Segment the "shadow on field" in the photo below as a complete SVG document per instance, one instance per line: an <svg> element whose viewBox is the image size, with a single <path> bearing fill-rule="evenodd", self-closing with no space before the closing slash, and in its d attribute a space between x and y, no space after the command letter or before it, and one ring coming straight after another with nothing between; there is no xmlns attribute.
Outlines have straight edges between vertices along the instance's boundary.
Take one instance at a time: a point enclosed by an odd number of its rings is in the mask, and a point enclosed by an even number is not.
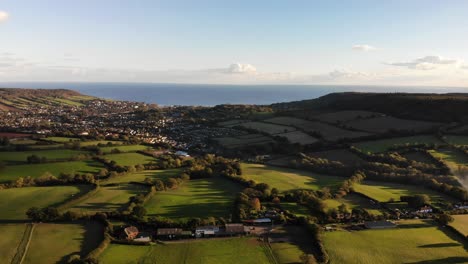
<svg viewBox="0 0 468 264"><path fill-rule="evenodd" d="M440 259L421 261L417 262L405 263L406 264L456 264L467 263L468 261L468 257L450 257L446 258Z"/></svg>
<svg viewBox="0 0 468 264"><path fill-rule="evenodd" d="M460 245L464 247L465 251L468 251L468 242L466 242L465 238L461 237L462 236L446 227L440 227L439 225L438 230L439 230L452 239L460 243ZM467 264L468 262L468 257L467 260Z"/></svg>
<svg viewBox="0 0 468 264"><path fill-rule="evenodd" d="M434 244L430 244L418 246L421 248L436 248L447 247L462 246L461 244L457 243L436 243Z"/></svg>

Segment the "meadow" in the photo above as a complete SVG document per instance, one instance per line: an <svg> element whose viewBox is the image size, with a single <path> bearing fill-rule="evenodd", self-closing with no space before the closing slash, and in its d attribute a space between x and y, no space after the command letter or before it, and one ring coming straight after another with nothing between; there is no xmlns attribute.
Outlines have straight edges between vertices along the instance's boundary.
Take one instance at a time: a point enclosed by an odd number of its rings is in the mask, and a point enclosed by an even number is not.
<svg viewBox="0 0 468 264"><path fill-rule="evenodd" d="M312 144L318 142L318 139L307 134L303 132L299 131L295 131L291 132L279 134L277 135L286 138L289 142L295 144L295 143L299 144L304 145Z"/></svg>
<svg viewBox="0 0 468 264"><path fill-rule="evenodd" d="M262 145L274 142L271 138L260 134L249 134L247 135L240 136L234 137L229 137L215 138L214 140L224 147L229 148L236 148L243 147L251 145Z"/></svg>
<svg viewBox="0 0 468 264"><path fill-rule="evenodd" d="M364 119L378 116L382 116L383 114L378 113L374 112L354 110L347 110L345 111L341 111L322 114L320 114L312 116L312 118L323 122L330 123L341 123L358 119Z"/></svg>
<svg viewBox="0 0 468 264"><path fill-rule="evenodd" d="M0 182L6 182L10 181L15 180L20 177L25 177L29 176L35 178L39 177L48 172L57 177L62 173L73 174L77 173L81 174L92 173L96 173L100 170L104 168L103 164L92 160L85 160L83 161L61 162L34 164L17 165L11 166L6 166L4 169L0 170Z"/></svg>
<svg viewBox="0 0 468 264"><path fill-rule="evenodd" d="M308 189L317 190L324 187L328 187L332 189L339 187L343 181L344 178L335 176L323 175L304 171L270 166L259 164L250 164L245 163L241 164L242 172L242 177L251 180L253 180L258 183L266 183L272 188L276 188L281 191L286 191L296 189Z"/></svg>
<svg viewBox="0 0 468 264"><path fill-rule="evenodd" d="M450 144L457 145L468 145L468 136L450 135L445 135L444 138L444 140Z"/></svg>
<svg viewBox="0 0 468 264"><path fill-rule="evenodd" d="M21 164L25 164L27 161L27 157L32 156L30 155L35 155L41 158L45 157L48 161L65 160L84 154L89 154L89 152L72 150L66 149L62 149L58 150L52 150L30 151L20 151L0 152L0 161L2 161L9 165Z"/></svg>
<svg viewBox="0 0 468 264"><path fill-rule="evenodd" d="M399 131L409 131L422 132L433 129L440 126L440 123L428 122L415 120L411 120L401 119L389 116L382 117L378 117L366 119L358 119L351 121L345 123L346 126L355 129L375 133L383 133L396 130Z"/></svg>
<svg viewBox="0 0 468 264"><path fill-rule="evenodd" d="M99 187L98 191L78 203L73 205L69 210L85 212L102 211L114 211L122 209L129 201L129 197L135 196L139 194L146 194L149 190L146 186L134 184L130 184L122 183L123 184L107 185L103 185Z"/></svg>
<svg viewBox="0 0 468 264"><path fill-rule="evenodd" d="M338 161L346 165L354 166L355 165L364 162L360 157L346 149L336 149L334 150L329 150L318 152L307 153L309 156L319 158L326 159L330 161Z"/></svg>
<svg viewBox="0 0 468 264"><path fill-rule="evenodd" d="M182 173L182 169L177 168L177 169L155 170L146 170L132 173L128 173L124 175L120 176L113 177L106 180L103 182L106 184L124 183L133 181L134 182L143 182L146 178L157 179L165 180L171 177L175 177Z"/></svg>
<svg viewBox="0 0 468 264"><path fill-rule="evenodd" d="M344 204L346 205L349 212L351 212L352 209L357 208L363 209L370 213L371 214L376 215L380 215L382 214L380 210L367 199L357 194L356 194L351 193L339 199L330 199L324 200L325 205L328 210L333 208L337 210L340 205Z"/></svg>
<svg viewBox="0 0 468 264"><path fill-rule="evenodd" d="M276 260L279 264L303 263L300 258L304 253L311 254L313 253L313 238L309 236L307 230L300 226L288 225L290 226L275 227L270 234L273 242L270 245Z"/></svg>
<svg viewBox="0 0 468 264"><path fill-rule="evenodd" d="M268 123L258 122L247 122L245 123L240 124L241 126L250 129L252 129L272 135L290 132L297 130L293 127Z"/></svg>
<svg viewBox="0 0 468 264"><path fill-rule="evenodd" d="M45 207L58 205L78 194L83 193L88 191L90 187L86 186L56 186L52 187L29 187L8 189L0 190L0 201L5 201L0 204L0 220L23 220L27 219L26 212L30 207Z"/></svg>
<svg viewBox="0 0 468 264"><path fill-rule="evenodd" d="M100 150L104 153L110 153L114 150L116 149L120 151L121 152L133 152L145 150L150 149L150 147L143 145L122 145L120 146L112 146L100 147Z"/></svg>
<svg viewBox="0 0 468 264"><path fill-rule="evenodd" d="M306 207L302 205L298 204L294 202L281 202L280 205L283 210L286 210L295 215L299 217L304 216L310 215L310 210Z"/></svg>
<svg viewBox="0 0 468 264"><path fill-rule="evenodd" d="M102 238L102 233L103 231L99 224L91 222L84 224L49 224L41 223L36 225L32 235L32 238L23 263L39 264L60 263L67 263L68 257L74 254L84 256L91 251L93 247L96 247Z"/></svg>
<svg viewBox="0 0 468 264"><path fill-rule="evenodd" d="M413 160L419 162L431 164L433 163L433 160L432 160L430 155L425 152L413 151L415 152L409 152L401 154L404 157L409 160Z"/></svg>
<svg viewBox="0 0 468 264"><path fill-rule="evenodd" d="M436 264L457 263L464 263L468 262L468 256L465 249L467 245L453 239L450 234L446 234L437 227L425 222L414 222L409 225L403 225L395 229L377 230L366 230L354 232L342 231L326 232L323 239L326 250L330 258L330 263L349 263L350 259L355 263L360 264L383 263L381 264L401 263L403 259L405 263L432 263Z"/></svg>
<svg viewBox="0 0 468 264"><path fill-rule="evenodd" d="M133 166L139 164L147 164L156 160L152 157L148 156L142 154L129 152L130 153L114 154L109 154L102 156L106 159L110 159L108 160L115 161L118 165L125 166Z"/></svg>
<svg viewBox="0 0 468 264"><path fill-rule="evenodd" d="M26 224L0 224L0 231L2 234L2 239L0 239L0 260L4 261L4 263L10 263L13 259L17 251L17 249L21 241L26 228Z"/></svg>
<svg viewBox="0 0 468 264"><path fill-rule="evenodd" d="M399 201L401 196L420 194L426 194L430 197L432 202L441 200L448 201L453 201L453 199L437 192L415 185L407 185L394 183L380 182L364 181L363 183L354 185L354 190L376 200L380 202L387 202L391 199Z"/></svg>
<svg viewBox="0 0 468 264"><path fill-rule="evenodd" d="M377 153L386 151L395 146L407 145L426 144L443 144L443 142L438 139L434 136L430 135L423 135L419 136L401 137L385 139L380 140L366 141L353 144L356 147L364 151Z"/></svg>
<svg viewBox="0 0 468 264"><path fill-rule="evenodd" d="M242 189L239 185L223 178L214 177L207 179L190 180L184 183L176 189L162 192L158 192L144 205L147 211L149 216L160 216L175 219L200 217L198 218L205 218L210 216L227 217L231 212L235 196Z"/></svg>
<svg viewBox="0 0 468 264"><path fill-rule="evenodd" d="M460 151L456 149L452 148L440 148L436 150L430 150L431 155L435 156L434 157L442 159L454 172L457 170L458 165L461 165L468 166L468 155L466 155Z"/></svg>
<svg viewBox="0 0 468 264"><path fill-rule="evenodd" d="M452 215L455 221L449 224L456 229L462 234L466 236L468 236L468 214L464 214L466 215Z"/></svg>
<svg viewBox="0 0 468 264"><path fill-rule="evenodd" d="M226 239L206 240L202 239L184 243L184 242L150 245L152 246L134 246L111 244L99 258L101 264L126 263L130 264L147 263L157 263L161 264L184 263L189 264L193 263L216 264L220 263L227 264L236 264L240 263L253 264L269 264L270 262L266 254L266 250L265 246L254 238L224 238Z"/></svg>

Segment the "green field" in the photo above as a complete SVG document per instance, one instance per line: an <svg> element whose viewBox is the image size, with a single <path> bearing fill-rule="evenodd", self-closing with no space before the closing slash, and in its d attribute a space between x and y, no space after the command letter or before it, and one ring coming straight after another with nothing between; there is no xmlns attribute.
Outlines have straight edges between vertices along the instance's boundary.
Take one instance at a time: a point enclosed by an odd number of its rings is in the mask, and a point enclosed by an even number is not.
<svg viewBox="0 0 468 264"><path fill-rule="evenodd" d="M163 180L168 179L168 178L177 176L182 173L182 169L169 169L165 170L146 170L138 172L125 174L126 175L114 177L107 180L105 180L105 184L119 183L132 182L130 181L137 182L142 182L147 178L155 179L157 178Z"/></svg>
<svg viewBox="0 0 468 264"><path fill-rule="evenodd" d="M14 256L20 243L24 233L27 224L0 224L0 231L3 235L1 240L0 238L0 259L5 263L10 263Z"/></svg>
<svg viewBox="0 0 468 264"><path fill-rule="evenodd" d="M331 123L340 123L349 121L357 119L362 119L374 117L378 116L382 116L383 114L378 113L374 112L354 110L347 110L345 111L341 111L322 114L312 116L313 119L316 119L324 122Z"/></svg>
<svg viewBox="0 0 468 264"><path fill-rule="evenodd" d="M27 210L32 207L40 207L55 206L76 195L88 191L90 187L84 186L55 186L53 187L32 187L16 188L0 190L0 201L4 201L0 205L0 220L23 220L27 218L26 213Z"/></svg>
<svg viewBox="0 0 468 264"><path fill-rule="evenodd" d="M341 204L345 204L350 212L351 212L351 210L355 208L359 208L364 209L371 214L376 215L380 215L382 214L375 205L374 205L367 199L357 194L356 194L351 193L339 199L328 199L324 201L326 205L327 209L335 208L336 210Z"/></svg>
<svg viewBox="0 0 468 264"><path fill-rule="evenodd" d="M409 152L401 154L404 157L409 160L413 160L419 162L431 164L433 163L433 160L431 159L431 155L430 155L425 152L419 152L415 151L413 152Z"/></svg>
<svg viewBox="0 0 468 264"><path fill-rule="evenodd" d="M436 264L459 263L468 263L468 255L466 251L466 246L452 238L437 227L421 222L395 229L379 230L367 230L354 232L342 231L326 232L324 235L324 244L330 258L330 263L349 263L364 264L368 264L379 263L384 264L403 263L432 263Z"/></svg>
<svg viewBox="0 0 468 264"><path fill-rule="evenodd" d="M274 255L276 259L278 264L299 263L304 263L299 259L305 253L312 254L314 242L312 238L304 228L300 226L288 225L290 226L286 226L278 227L274 228L270 234L272 241L270 244Z"/></svg>
<svg viewBox="0 0 468 264"><path fill-rule="evenodd" d="M133 166L139 164L147 164L153 161L155 161L155 159L149 156L143 155L144 154L134 153L130 152L130 153L115 154L111 154L105 155L103 157L110 160L115 161L118 165L125 166Z"/></svg>
<svg viewBox="0 0 468 264"><path fill-rule="evenodd" d="M371 152L383 152L389 150L392 146L408 145L423 144L421 143L430 144L443 144L443 142L438 139L434 136L430 135L421 135L423 136L418 136L402 137L378 140L355 143L354 146L364 151Z"/></svg>
<svg viewBox="0 0 468 264"><path fill-rule="evenodd" d="M304 216L310 215L310 210L306 207L296 203L290 202L282 202L280 205L283 210L286 210L295 215L299 217Z"/></svg>
<svg viewBox="0 0 468 264"><path fill-rule="evenodd" d="M100 186L98 191L79 203L72 206L70 209L74 211L88 212L99 211L113 211L121 209L128 203L131 196L135 196L139 194L146 194L149 190L146 186L134 184L124 184L119 184L107 186Z"/></svg>
<svg viewBox="0 0 468 264"><path fill-rule="evenodd" d="M311 144L318 142L318 139L315 138L303 132L299 131L295 131L286 133L280 134L277 135L285 138L291 143L297 143L302 145L306 145Z"/></svg>
<svg viewBox="0 0 468 264"><path fill-rule="evenodd" d="M325 159L327 159L330 161L337 161L342 163L345 165L354 166L358 164L365 162L355 154L350 151L346 149L335 149L333 150L329 150L317 152L307 153L309 156L314 157Z"/></svg>
<svg viewBox="0 0 468 264"><path fill-rule="evenodd" d="M99 224L90 222L85 224L36 224L35 228L33 232L31 241L23 263L38 264L65 263L70 255L76 254L84 256L97 246L102 238L103 231Z"/></svg>
<svg viewBox="0 0 468 264"><path fill-rule="evenodd" d="M149 216L160 216L174 219L199 217L204 218L212 216L227 217L231 213L235 195L242 189L237 184L226 179L214 177L215 178L192 180L184 183L178 189L161 192L156 193L145 205Z"/></svg>
<svg viewBox="0 0 468 264"><path fill-rule="evenodd" d="M27 157L32 155L36 155L41 158L44 157L49 160L66 160L81 154L89 154L88 152L82 151L78 151L66 149L62 149L58 150L52 150L30 151L20 151L0 152L0 160L8 164L22 164L26 163Z"/></svg>
<svg viewBox="0 0 468 264"><path fill-rule="evenodd" d="M347 127L350 127L359 130L371 132L376 133L383 133L395 130L399 131L403 131L424 132L433 129L442 125L441 123L430 122L414 120L401 119L389 116L382 116L384 117L379 117L364 119L356 119L345 123Z"/></svg>
<svg viewBox="0 0 468 264"><path fill-rule="evenodd" d="M420 194L426 194L430 197L432 202L441 200L446 201L452 201L453 199L434 191L421 187L414 185L407 185L394 183L365 181L364 183L354 185L354 190L365 195L374 199L380 202L387 202L391 199L394 199L395 201L399 201L401 196Z"/></svg>
<svg viewBox="0 0 468 264"><path fill-rule="evenodd" d="M271 138L260 134L247 134L249 135L245 135L234 137L229 137L215 138L214 140L224 147L229 148L237 148L246 146L257 145L262 145L274 142Z"/></svg>
<svg viewBox="0 0 468 264"><path fill-rule="evenodd" d="M227 239L205 240L197 240L189 242L172 243L164 245L160 244L149 246L132 246L111 244L99 259L102 264L124 263L129 264L150 263L169 264L176 263L197 264L201 263L206 264L236 264L240 263L251 264L266 264L270 263L265 251L265 247L254 238L225 238Z"/></svg>
<svg viewBox="0 0 468 264"><path fill-rule="evenodd" d="M450 223L450 225L466 236L468 236L468 214L464 214L466 215L453 215L454 221L455 222Z"/></svg>
<svg viewBox="0 0 468 264"><path fill-rule="evenodd" d="M244 163L241 165L242 171L242 177L260 183L267 183L272 188L276 188L281 191L286 191L296 189L308 189L317 190L323 187L337 188L343 182L343 178L334 176L324 175L298 170L282 168L258 164L250 164Z"/></svg>
<svg viewBox="0 0 468 264"><path fill-rule="evenodd" d="M445 137L444 135L445 142L446 140L449 144L458 145L468 145L468 136L449 135L447 135Z"/></svg>
<svg viewBox="0 0 468 264"><path fill-rule="evenodd" d="M466 155L460 151L456 149L448 148L440 148L436 150L430 150L431 155L432 155L437 158L443 159L452 170L456 170L459 164L460 165L468 166L468 155Z"/></svg>
<svg viewBox="0 0 468 264"><path fill-rule="evenodd" d="M135 152L137 151L151 149L150 147L142 145L123 145L121 146L114 146L104 147L100 147L100 150L104 153L109 153L115 149L117 149L121 152Z"/></svg>
<svg viewBox="0 0 468 264"><path fill-rule="evenodd" d="M48 137L43 140L51 141L59 143L65 143L75 141L80 141L80 139L79 138L63 137Z"/></svg>
<svg viewBox="0 0 468 264"><path fill-rule="evenodd" d="M73 174L77 173L81 174L90 173L96 173L105 167L101 163L91 160L84 161L60 162L37 164L31 164L8 166L1 170L0 171L0 182L6 182L10 181L15 180L20 177L25 177L30 176L34 178L41 177L44 173L48 172L58 177L62 173Z"/></svg>
<svg viewBox="0 0 468 264"><path fill-rule="evenodd" d="M246 122L248 123L243 123L239 125L241 126L250 129L252 129L272 135L290 132L297 130L293 127L268 123L258 122Z"/></svg>

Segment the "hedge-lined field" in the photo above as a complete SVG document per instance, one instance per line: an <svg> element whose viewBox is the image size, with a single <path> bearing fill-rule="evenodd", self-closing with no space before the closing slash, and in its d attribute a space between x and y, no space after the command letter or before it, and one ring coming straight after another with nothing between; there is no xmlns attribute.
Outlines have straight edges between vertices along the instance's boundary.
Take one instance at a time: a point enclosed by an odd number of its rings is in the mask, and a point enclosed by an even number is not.
<svg viewBox="0 0 468 264"><path fill-rule="evenodd" d="M20 243L26 228L26 224L0 224L0 231L2 235L0 239L0 260L5 263L10 263L14 257L18 247Z"/></svg>
<svg viewBox="0 0 468 264"><path fill-rule="evenodd" d="M112 154L104 155L103 157L112 161L115 161L118 165L125 166L133 166L139 164L147 164L153 161L155 161L155 159L149 156L137 153L130 152L128 153L116 154Z"/></svg>
<svg viewBox="0 0 468 264"><path fill-rule="evenodd" d="M450 223L450 225L466 236L468 236L468 214L464 214L466 215L453 215L454 221L455 222Z"/></svg>
<svg viewBox="0 0 468 264"><path fill-rule="evenodd" d="M430 135L423 135L419 136L401 137L385 139L380 140L366 141L353 144L356 147L364 151L371 152L383 152L389 150L391 147L405 145L428 144L442 144L444 143L434 136Z"/></svg>
<svg viewBox="0 0 468 264"><path fill-rule="evenodd" d="M64 160L72 158L79 155L88 154L90 153L85 151L80 151L65 149L60 149L58 150L51 150L29 151L20 151L4 152L0 152L0 160L6 163L11 165L18 164L25 164L27 161L27 157L34 155L38 156L40 158L44 157L48 160Z"/></svg>
<svg viewBox="0 0 468 264"><path fill-rule="evenodd" d="M105 184L125 183L130 182L143 182L146 178L155 179L160 179L164 181L165 180L171 177L175 177L181 174L183 170L179 168L175 169L157 170L146 170L132 173L128 173L124 175L120 176L113 177L107 180L105 180Z"/></svg>

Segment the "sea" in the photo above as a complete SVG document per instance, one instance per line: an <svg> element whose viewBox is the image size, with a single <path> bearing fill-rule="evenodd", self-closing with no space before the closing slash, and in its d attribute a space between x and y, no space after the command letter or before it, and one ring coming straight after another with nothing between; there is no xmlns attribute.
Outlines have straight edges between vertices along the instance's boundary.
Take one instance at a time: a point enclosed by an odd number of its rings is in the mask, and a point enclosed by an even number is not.
<svg viewBox="0 0 468 264"><path fill-rule="evenodd" d="M116 100L133 101L158 104L162 106L185 105L210 106L222 104L267 104L312 99L334 92L383 92L387 93L404 92L429 93L468 93L468 88L454 87L431 87L377 86L337 85L246 85L200 84L174 84L152 83L92 83L70 82L0 82L0 88L26 88L71 89L87 95Z"/></svg>

